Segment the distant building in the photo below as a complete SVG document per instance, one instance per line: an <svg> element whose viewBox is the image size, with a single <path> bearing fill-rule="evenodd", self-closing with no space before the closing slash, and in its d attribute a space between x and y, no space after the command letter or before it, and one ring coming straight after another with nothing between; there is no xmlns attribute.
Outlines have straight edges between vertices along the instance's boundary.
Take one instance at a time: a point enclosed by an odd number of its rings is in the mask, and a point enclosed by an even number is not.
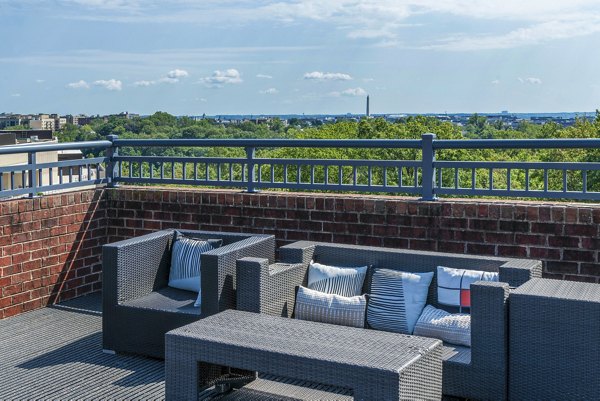
<svg viewBox="0 0 600 401"><path fill-rule="evenodd" d="M55 119L45 114L41 114L34 117L30 120L29 125L31 129L38 130L50 130L53 132L55 131L56 125Z"/></svg>
<svg viewBox="0 0 600 401"><path fill-rule="evenodd" d="M16 126L24 126L28 125L30 117L22 115L6 114L2 113L0 116L0 129L13 127Z"/></svg>

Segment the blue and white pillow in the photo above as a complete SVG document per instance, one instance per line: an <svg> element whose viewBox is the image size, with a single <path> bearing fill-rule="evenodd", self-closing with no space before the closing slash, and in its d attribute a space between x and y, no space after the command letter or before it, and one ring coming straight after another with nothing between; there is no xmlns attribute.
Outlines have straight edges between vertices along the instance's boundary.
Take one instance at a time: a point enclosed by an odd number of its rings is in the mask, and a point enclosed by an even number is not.
<svg viewBox="0 0 600 401"><path fill-rule="evenodd" d="M367 302L365 295L346 297L334 294L328 294L306 288L301 286L298 290L295 303L294 318L301 320L306 320L334 324L353 327L364 327L366 306Z"/></svg>
<svg viewBox="0 0 600 401"><path fill-rule="evenodd" d="M367 266L357 267L340 267L324 265L310 261L308 272L308 288L317 291L330 294L335 294L347 297L357 296L362 294L362 289L368 268Z"/></svg>
<svg viewBox="0 0 600 401"><path fill-rule="evenodd" d="M461 312L466 309L470 309L471 305L471 297L470 288L471 284L477 281L499 281L499 274L496 272L490 272L474 270L460 269L438 266L437 269L437 287L438 303L442 305L458 307Z"/></svg>
<svg viewBox="0 0 600 401"><path fill-rule="evenodd" d="M451 344L462 345L469 347L471 346L471 316L468 314L452 314L444 310L436 308L428 304L421 314L415 326L413 334L419 336L435 338Z"/></svg>
<svg viewBox="0 0 600 401"><path fill-rule="evenodd" d="M172 250L171 265L168 285L171 287L189 291L198 292L198 297L194 304L195 308L201 306L201 280L200 276L201 262L201 254L214 248L208 241L191 238L177 235L173 245Z"/></svg>
<svg viewBox="0 0 600 401"><path fill-rule="evenodd" d="M416 323L426 303L429 287L433 277L433 272L421 273L411 273L387 269L375 269L372 277L371 288L367 310L367 321L370 327L374 329L408 334L412 334Z"/></svg>

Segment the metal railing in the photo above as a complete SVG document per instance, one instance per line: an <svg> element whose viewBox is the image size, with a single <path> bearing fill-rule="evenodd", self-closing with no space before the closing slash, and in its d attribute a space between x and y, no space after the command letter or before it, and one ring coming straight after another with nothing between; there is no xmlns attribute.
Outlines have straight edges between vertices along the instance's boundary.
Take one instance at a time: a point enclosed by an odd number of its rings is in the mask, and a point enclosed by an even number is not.
<svg viewBox="0 0 600 401"><path fill-rule="evenodd" d="M109 141L86 142L63 144L15 146L0 148L0 154L28 153L28 163L16 166L0 167L0 197L27 194L34 197L38 192L95 184L167 184L242 188L249 192L265 189L279 189L345 192L398 193L420 196L422 200L434 200L438 196L481 196L600 200L600 161L585 162L449 161L436 159L436 154L447 149L600 149L600 139L500 140L437 140L434 134L424 134L420 140L320 140L248 139L210 139L148 140L120 139L116 136L109 136ZM414 149L419 160L379 160L292 158L257 157L257 149L280 149L278 148L401 149ZM148 148L184 147L199 148L224 147L245 149L245 157L202 157L138 156L121 154L118 150ZM81 149L86 148L106 149L105 156L72 161L36 164L36 153L62 149ZM81 174L83 167L89 171L96 169L96 177L85 179ZM52 169L60 169L60 182L53 182ZM15 172L21 172L21 186L16 188ZM71 169L68 179L63 178L65 169ZM76 167L79 174L74 177L71 170ZM100 174L104 165L106 169L106 177Z"/></svg>
<svg viewBox="0 0 600 401"><path fill-rule="evenodd" d="M108 179L104 173L104 165L110 161L112 146L110 141L93 141L88 142L12 145L0 147L0 198L4 198L25 195L32 197L45 193L86 186L104 184L108 183ZM61 150L107 149L107 156L58 161L58 155ZM2 165L2 157L7 158L9 154L13 156L14 163L10 165ZM42 161L38 159L41 154L44 158L52 161Z"/></svg>

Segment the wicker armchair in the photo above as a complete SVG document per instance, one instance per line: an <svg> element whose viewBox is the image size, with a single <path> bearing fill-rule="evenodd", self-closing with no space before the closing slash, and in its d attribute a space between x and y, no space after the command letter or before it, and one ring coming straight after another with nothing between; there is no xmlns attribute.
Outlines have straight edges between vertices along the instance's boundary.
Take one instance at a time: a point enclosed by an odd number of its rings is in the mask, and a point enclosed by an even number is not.
<svg viewBox="0 0 600 401"><path fill-rule="evenodd" d="M477 282L471 286L472 307L471 312L471 348L444 344L443 391L445 395L475 399L502 400L507 399L508 340L507 313L507 301L510 287L516 287L535 277L541 277L541 261L531 260L476 256L347 245L330 244L301 241L280 248L279 255L283 263L270 264L267 259L243 258L237 263L238 293L237 309L241 310L290 317L294 310L296 286L306 285L308 264L312 260L331 265L346 266L369 265L374 267L414 272L436 271L437 265L458 268L499 272L500 282ZM439 308L454 311L437 303L437 282L435 274L429 292L427 303ZM369 293L372 273L371 267L366 276L363 292Z"/></svg>
<svg viewBox="0 0 600 401"><path fill-rule="evenodd" d="M167 287L171 257L171 247L174 236L174 230L165 230L103 246L103 348L108 351L136 353L164 359L164 334L168 331L221 311L236 308L236 259L248 256L274 261L275 241L273 236L230 233L180 230L186 235L206 239L223 239L223 246L202 254L201 282L202 302L201 308L193 308L197 293Z"/></svg>

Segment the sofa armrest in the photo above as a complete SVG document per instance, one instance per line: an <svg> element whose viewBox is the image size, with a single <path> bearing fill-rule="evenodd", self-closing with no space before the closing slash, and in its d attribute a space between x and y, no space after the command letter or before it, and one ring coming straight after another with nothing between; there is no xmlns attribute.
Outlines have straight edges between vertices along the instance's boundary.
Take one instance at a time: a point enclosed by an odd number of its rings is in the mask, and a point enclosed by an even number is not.
<svg viewBox="0 0 600 401"><path fill-rule="evenodd" d="M271 263L275 260L275 238L271 235L256 235L201 254L202 265L201 269L202 315L211 315L227 309L236 309L236 289L237 285L236 272L236 261L241 258L250 257L266 259Z"/></svg>
<svg viewBox="0 0 600 401"><path fill-rule="evenodd" d="M509 284L500 282L479 281L471 285L471 363L478 369L492 374L497 373L506 375L507 363L508 329L508 308Z"/></svg>
<svg viewBox="0 0 600 401"><path fill-rule="evenodd" d="M307 265L313 259L316 245L314 242L304 241L299 241L280 247L279 250L279 260L284 263L302 263Z"/></svg>
<svg viewBox="0 0 600 401"><path fill-rule="evenodd" d="M292 264L282 263L277 263L269 265L268 260L255 258L244 258L237 261L237 275L238 279L237 304L238 310L260 313L278 316L291 317L294 307L296 286L302 285L306 274L307 264L301 263Z"/></svg>
<svg viewBox="0 0 600 401"><path fill-rule="evenodd" d="M105 245L102 250L103 282L103 299L107 302L114 304L146 295L157 289L167 285L170 262L170 249L173 237L173 231L161 231Z"/></svg>
<svg viewBox="0 0 600 401"><path fill-rule="evenodd" d="M516 288L533 278L541 278L542 274L542 262L538 260L518 259L513 259L499 267L499 281L508 283L511 288Z"/></svg>

